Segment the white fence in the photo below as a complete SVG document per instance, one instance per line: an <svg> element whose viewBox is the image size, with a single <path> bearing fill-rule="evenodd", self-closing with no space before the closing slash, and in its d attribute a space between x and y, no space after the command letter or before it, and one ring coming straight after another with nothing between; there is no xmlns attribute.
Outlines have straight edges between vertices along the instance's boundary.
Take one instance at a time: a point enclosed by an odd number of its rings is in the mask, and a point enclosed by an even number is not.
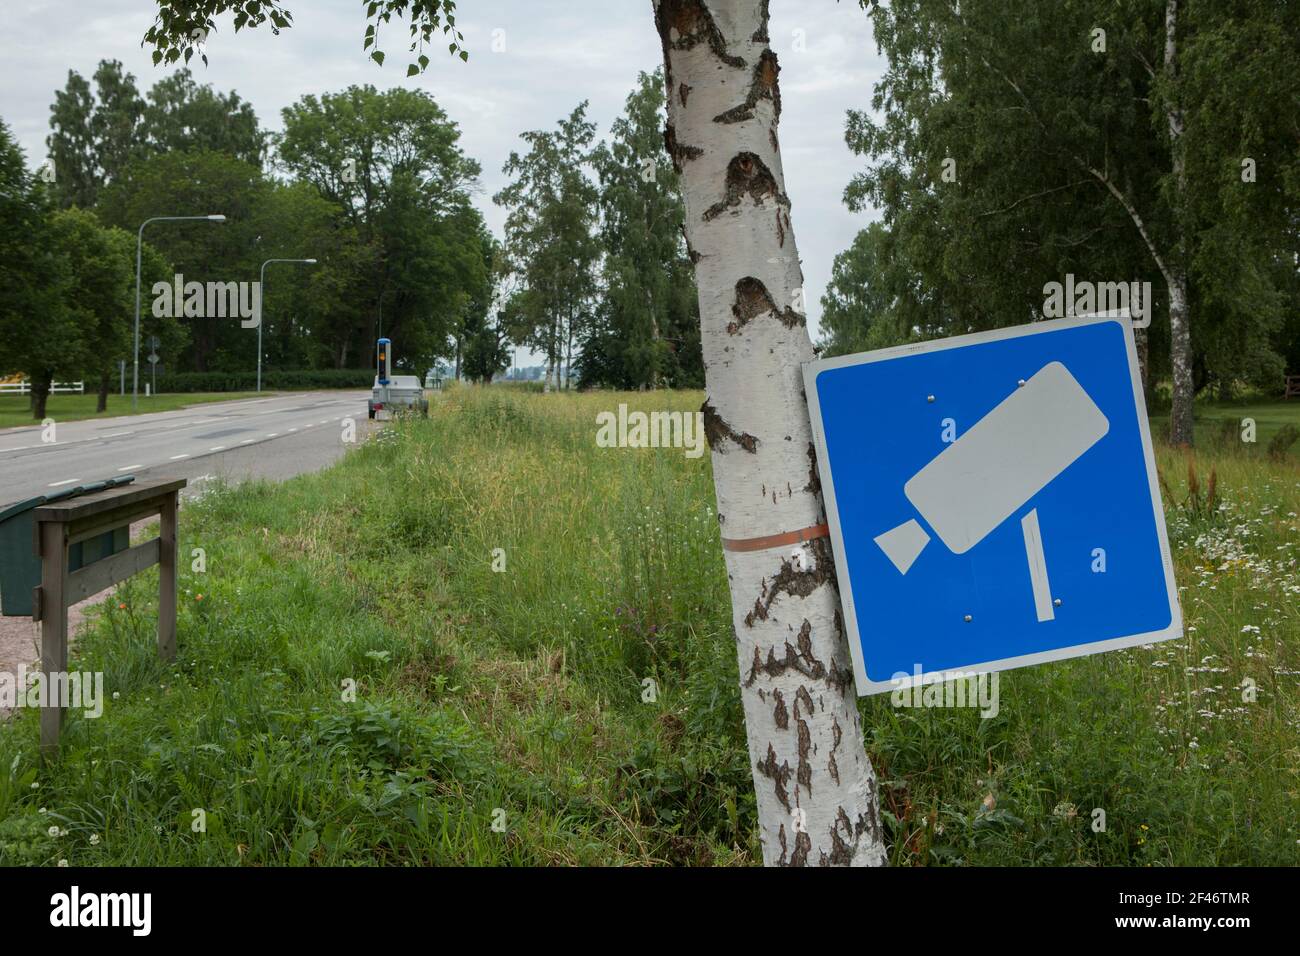
<svg viewBox="0 0 1300 956"><path fill-rule="evenodd" d="M58 382L52 383L51 392L56 393L84 393L84 381L75 382ZM0 383L0 394L27 394L31 392L30 382L24 381L16 383Z"/></svg>

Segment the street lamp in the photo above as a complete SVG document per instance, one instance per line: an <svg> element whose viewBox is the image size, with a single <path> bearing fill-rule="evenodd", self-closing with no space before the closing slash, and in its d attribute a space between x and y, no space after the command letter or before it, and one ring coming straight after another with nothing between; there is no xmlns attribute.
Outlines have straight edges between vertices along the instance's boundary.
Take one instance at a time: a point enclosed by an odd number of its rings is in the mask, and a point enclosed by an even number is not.
<svg viewBox="0 0 1300 956"><path fill-rule="evenodd" d="M226 222L226 216L219 214L201 216L173 216L155 217L145 220L139 228L137 240L136 286L133 361L133 379L132 412L136 411L138 402L138 382L139 360L141 281L142 239L144 229L150 223L160 221L208 221L222 223Z"/></svg>
<svg viewBox="0 0 1300 956"><path fill-rule="evenodd" d="M263 291L260 300L264 305L265 298L264 291L264 279L265 269L267 265L274 262L287 263L316 264L317 260L313 258L300 259L284 258L272 258L263 262L260 273L259 288ZM262 315L258 315L257 373L257 392L261 392L262 342L262 330L263 324Z"/></svg>

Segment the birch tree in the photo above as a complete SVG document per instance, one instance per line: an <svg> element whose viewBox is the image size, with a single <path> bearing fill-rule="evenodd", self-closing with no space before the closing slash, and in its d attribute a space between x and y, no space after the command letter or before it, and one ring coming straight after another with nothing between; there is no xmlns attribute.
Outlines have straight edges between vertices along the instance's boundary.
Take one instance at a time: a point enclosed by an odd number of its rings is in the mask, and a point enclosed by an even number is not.
<svg viewBox="0 0 1300 956"><path fill-rule="evenodd" d="M686 208L686 237L698 287L707 397L702 410L712 455L720 527L731 591L735 635L764 861L770 865L878 865L885 861L876 779L866 755L799 365L813 358L802 298L803 281L786 194L777 131L780 108L777 59L768 42L768 0L653 0L654 21L663 45L668 104L665 144L681 176ZM190 30L210 27L213 16L236 6L228 0L157 0L160 16L145 38L155 46L155 61L191 56ZM412 54L442 31L453 53L464 55L449 0L384 0L371 4L365 47L372 47L378 24L409 11ZM270 20L281 29L292 19L274 0L237 15L236 28Z"/></svg>
<svg viewBox="0 0 1300 956"><path fill-rule="evenodd" d="M656 0L654 17L663 45L668 96L667 147L681 176L686 209L686 236L697 279L707 398L703 408L714 473L717 508L732 598L734 626L764 861L770 865L871 865L885 862L875 778L866 754L829 543L800 365L814 358L802 298L803 283L779 149L779 65L768 41L768 2L757 0Z"/></svg>

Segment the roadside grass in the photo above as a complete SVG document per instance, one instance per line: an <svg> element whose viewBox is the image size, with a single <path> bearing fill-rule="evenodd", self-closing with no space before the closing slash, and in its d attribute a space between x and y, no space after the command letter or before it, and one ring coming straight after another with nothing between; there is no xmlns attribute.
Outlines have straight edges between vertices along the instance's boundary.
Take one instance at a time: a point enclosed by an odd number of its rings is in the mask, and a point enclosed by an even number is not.
<svg viewBox="0 0 1300 956"><path fill-rule="evenodd" d="M897 863L961 863L1003 865L1295 865L1300 862L1300 516L1300 468L1254 455L1205 455L1158 447L1157 457L1185 625L1184 639L1001 674L1000 713L988 721L969 711L894 709L886 696L868 700L864 709Z"/></svg>
<svg viewBox="0 0 1300 956"><path fill-rule="evenodd" d="M93 393L82 394L56 393L47 398L46 415L58 422L132 415L130 396L110 394L105 412L96 412L97 395ZM165 412L200 404L258 397L270 397L277 393L264 392L259 396L257 392L201 393L167 393L145 397L141 394L138 404L138 413ZM40 426L40 421L33 419L28 395L0 394L0 428L26 426Z"/></svg>
<svg viewBox="0 0 1300 956"><path fill-rule="evenodd" d="M104 717L70 714L60 759L44 767L36 756L37 713L23 709L0 727L0 863L96 865L205 864L752 864L759 861L726 579L717 537L708 455L691 460L679 449L614 450L595 447L595 414L626 402L633 408L699 409L701 392L538 396L515 389L449 388L424 419L402 417L329 470L281 484L217 488L182 510L182 558L204 548L206 572L182 568L179 660L169 667L157 661L152 642L156 573L139 576L102 607L75 647L75 669L105 672ZM1235 446L1189 456L1168 448L1158 453L1187 627L1186 639L1002 674L999 715L984 721L972 710L898 710L885 695L861 702L895 864L1293 864L1300 861L1300 563L1300 469ZM1256 701L1242 701L1244 679L1256 682ZM1093 831L1094 809L1105 811L1105 832Z"/></svg>

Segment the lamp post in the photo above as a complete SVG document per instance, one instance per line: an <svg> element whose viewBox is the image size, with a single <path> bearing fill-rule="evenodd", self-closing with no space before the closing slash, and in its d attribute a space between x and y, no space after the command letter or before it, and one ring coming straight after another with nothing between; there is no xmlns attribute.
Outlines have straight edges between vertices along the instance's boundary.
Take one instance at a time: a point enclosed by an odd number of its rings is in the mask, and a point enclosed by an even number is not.
<svg viewBox="0 0 1300 956"><path fill-rule="evenodd" d="M219 214L201 216L171 216L155 217L145 220L139 228L137 241L136 285L133 357L133 378L132 411L136 411L138 402L138 387L140 324L142 243L143 231L148 224L159 221L206 221L222 223L226 221L226 216Z"/></svg>
<svg viewBox="0 0 1300 956"><path fill-rule="evenodd" d="M298 259L288 258L273 258L264 261L260 269L259 288L263 291L260 300L263 304L265 300L264 289L264 278L266 265L274 262L287 263L316 264L317 260L313 258ZM258 318L257 371L257 392L260 393L261 389L262 347L262 331L263 323L261 313Z"/></svg>

